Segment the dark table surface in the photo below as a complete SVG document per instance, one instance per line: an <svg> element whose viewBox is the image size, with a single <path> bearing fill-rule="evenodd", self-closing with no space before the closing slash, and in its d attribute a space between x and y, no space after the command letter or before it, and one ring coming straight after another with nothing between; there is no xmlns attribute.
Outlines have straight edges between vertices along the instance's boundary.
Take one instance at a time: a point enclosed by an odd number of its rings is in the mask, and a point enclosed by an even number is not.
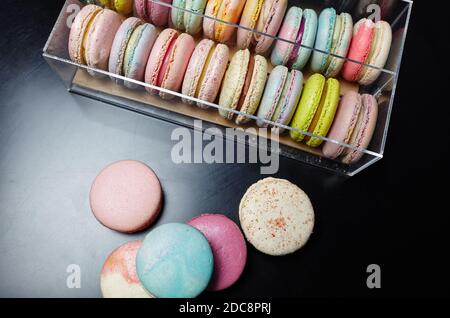
<svg viewBox="0 0 450 318"><path fill-rule="evenodd" d="M0 66L0 297L100 297L99 273L106 256L119 245L127 241L142 237L146 234L126 235L115 233L101 226L90 213L88 194L92 180L105 165L120 159L139 159L151 165L161 179L165 195L164 209L158 224L174 221L183 222L195 215L207 212L225 213L237 221L238 204L247 187L261 178L258 165L175 165L169 158L174 143L170 139L171 132L176 126L69 93L41 56L41 51L64 1L18 1L6 0L1 11ZM448 93L449 81L438 75L444 71L437 62L439 39L429 35L445 29L443 19L424 20L424 2L419 0L415 3L388 140L385 158L356 177L349 179L336 176L320 169L282 158L280 170L276 177L288 179L303 188L310 196L316 212L316 228L311 240L303 250L287 257L268 257L249 247L248 264L244 274L236 285L222 293L205 293L205 297L252 296L283 297L323 297L448 296L450 283L448 252L449 212L444 202L448 179L448 123L448 100L440 101L439 92ZM380 264L382 272L382 289L370 290L366 287L367 266L371 264ZM81 270L81 289L71 289L66 286L67 268L71 264L78 264Z"/></svg>

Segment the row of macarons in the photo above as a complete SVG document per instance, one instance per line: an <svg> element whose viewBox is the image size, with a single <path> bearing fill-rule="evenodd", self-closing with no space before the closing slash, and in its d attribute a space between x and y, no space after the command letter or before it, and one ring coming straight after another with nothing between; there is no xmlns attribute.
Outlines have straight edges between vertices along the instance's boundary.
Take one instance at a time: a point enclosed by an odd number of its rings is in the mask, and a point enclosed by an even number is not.
<svg viewBox="0 0 450 318"><path fill-rule="evenodd" d="M296 70L303 70L310 60L311 70L329 77L335 77L341 73L346 80L358 82L362 85L370 85L377 79L388 58L392 40L392 32L389 23L382 21L377 22L364 18L354 25L352 17L349 13L338 14L334 8L325 8L318 17L315 10L293 6L288 9L288 0L236 0L232 1L202 0L191 1L181 0L162 1L184 10L172 8L150 1L134 0L134 15L156 26L167 26L195 36L203 30L204 36L217 42L230 44L235 32L236 44L239 49L245 49L253 47L256 54L269 55L272 49L271 58L272 65L285 65ZM112 8L123 8L124 4L106 5ZM204 14L216 19L205 19L199 14ZM357 63L344 63L346 58ZM361 64L373 66L363 68ZM97 1L104 5L106 1ZM240 28L234 27L239 22ZM274 40L277 37L284 40Z"/></svg>
<svg viewBox="0 0 450 318"><path fill-rule="evenodd" d="M304 87L303 72L296 70L289 71L286 66L276 66L268 76L269 64L264 56L251 54L248 49L237 51L230 60L230 50L227 45L204 39L197 44L191 35L168 28L159 33L153 25L133 16L122 23L120 16L112 11L93 5L89 5L84 7L76 17L72 27L69 39L69 52L72 59L76 62L100 69L157 87L163 89L148 88L149 93L158 94L167 100L174 97L173 92L181 92L185 96L184 101L204 108L218 100L220 115L241 125L247 123L253 118L257 118L257 124L261 127L273 126L279 128L289 125L295 129L290 131L291 137L298 142L305 140L310 147L318 147L323 143L321 138L306 136L297 131L307 132L317 136L326 137L334 121L340 98L340 82L332 78L327 80L322 74L315 74L309 77ZM105 30L114 28L118 31L112 36L105 35ZM133 88L138 84L125 80L125 85ZM352 160L342 160L346 163L353 163L360 159L359 155ZM369 143L372 136L372 128L365 138ZM336 160L336 156L325 151L326 156ZM342 144L351 141L347 138L337 141ZM371 96L371 104L376 105L376 100Z"/></svg>
<svg viewBox="0 0 450 318"><path fill-rule="evenodd" d="M103 296L109 298L152 297L165 298L184 297L196 297L205 290L218 291L228 288L238 281L244 270L247 259L247 241L260 252L273 256L282 256L296 252L306 244L313 231L315 220L314 210L307 194L297 186L286 180L271 178L266 178L252 185L241 199L239 209L239 219L244 235L238 225L225 215L217 214L202 214L185 223L172 223L161 225L150 230L143 241L128 242L115 250L106 258L101 273L101 288ZM156 222L163 208L162 186L156 173L145 163L133 160L125 160L110 164L97 175L90 189L90 206L96 219L111 230L129 234L146 230Z"/></svg>

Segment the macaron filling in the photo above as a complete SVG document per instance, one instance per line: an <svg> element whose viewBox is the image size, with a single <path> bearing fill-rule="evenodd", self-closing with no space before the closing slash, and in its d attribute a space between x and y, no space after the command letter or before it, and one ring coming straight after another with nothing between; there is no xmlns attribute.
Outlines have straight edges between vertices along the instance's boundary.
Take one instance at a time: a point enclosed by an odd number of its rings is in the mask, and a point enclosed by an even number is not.
<svg viewBox="0 0 450 318"><path fill-rule="evenodd" d="M103 11L104 10L100 10L93 12L87 19L89 20L84 31L81 48L81 59L83 63L81 64L88 64L87 49L86 50L88 35L90 30L96 17L97 17L99 13Z"/></svg>
<svg viewBox="0 0 450 318"><path fill-rule="evenodd" d="M208 53L208 55L203 67L201 75L197 84L197 86L195 92L195 97L198 98L202 85L203 81L204 82L208 68L210 64L211 60L216 48L215 43L210 49Z"/></svg>
<svg viewBox="0 0 450 318"><path fill-rule="evenodd" d="M241 110L244 103L248 94L250 87L252 81L255 64L255 59L253 55L250 55L249 63L248 65L246 77L242 91L236 110L239 111Z"/></svg>
<svg viewBox="0 0 450 318"><path fill-rule="evenodd" d="M293 64L295 63L299 53L302 43L304 32L305 31L306 19L302 17L301 21L297 36L296 37L296 45L294 45L293 49L289 57L288 64L289 68L292 68Z"/></svg>
<svg viewBox="0 0 450 318"><path fill-rule="evenodd" d="M175 49L175 44L178 37L178 35L175 35L171 40L171 41L167 49L163 60L159 72L157 80L157 87L161 87L164 81L165 76L169 66L171 57L172 57L174 49Z"/></svg>
<svg viewBox="0 0 450 318"><path fill-rule="evenodd" d="M132 64L136 49L138 46L138 40L132 41L131 40L137 39L141 39L146 27L146 24L143 24L136 27L129 38L129 42L127 43L132 43L135 45L127 45L127 48L125 52L125 56L128 57L128 63L123 63L123 74L128 77L129 76L129 72L131 68L131 64Z"/></svg>

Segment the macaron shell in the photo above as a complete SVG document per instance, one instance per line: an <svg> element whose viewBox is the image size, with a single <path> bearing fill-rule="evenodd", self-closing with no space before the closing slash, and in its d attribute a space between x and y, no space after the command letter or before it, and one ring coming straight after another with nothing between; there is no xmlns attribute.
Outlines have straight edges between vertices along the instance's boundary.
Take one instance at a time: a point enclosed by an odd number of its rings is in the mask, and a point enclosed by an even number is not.
<svg viewBox="0 0 450 318"><path fill-rule="evenodd" d="M123 17L114 11L107 9L102 9L94 18L86 36L85 50L84 54L85 56L86 64L91 67L103 70L108 70L109 58L112 46L116 33L123 21Z"/></svg>
<svg viewBox="0 0 450 318"><path fill-rule="evenodd" d="M206 18L209 17L216 18L222 2L222 0L208 0L205 10L205 16L206 16L203 20L203 30L204 36L210 39L214 40L216 38L214 37L215 31L215 20L210 18Z"/></svg>
<svg viewBox="0 0 450 318"><path fill-rule="evenodd" d="M236 109L241 95L245 80L247 72L249 62L250 58L250 53L248 49L242 50L236 52L231 61L225 76L223 83L219 100L219 105L226 109L230 109L234 110ZM219 114L223 117L230 120L234 117L234 113L221 109L219 109Z"/></svg>
<svg viewBox="0 0 450 318"><path fill-rule="evenodd" d="M246 238L255 248L264 253L269 255L278 256L290 254L300 249L305 245L313 231L315 219L314 212L311 202L305 192L295 185L286 180L269 178L260 181L250 187L242 198L239 208L239 214L240 222Z"/></svg>
<svg viewBox="0 0 450 318"><path fill-rule="evenodd" d="M124 244L115 250L109 255L102 268L100 283L102 294L104 298L151 298L154 297L146 291L140 283L139 279L136 272L136 257L138 250L143 243L140 241L133 241Z"/></svg>
<svg viewBox="0 0 450 318"><path fill-rule="evenodd" d="M156 28L152 24L145 23L145 24L138 26L134 31L130 39L125 53L124 62L124 75L129 78L139 81L143 81L146 66L150 53L158 35ZM136 84L125 81L125 86L132 88L136 88Z"/></svg>
<svg viewBox="0 0 450 318"><path fill-rule="evenodd" d="M314 74L307 80L305 85L301 99L293 118L291 125L291 127L297 129L301 131L307 132L309 128L317 110L319 106L324 86L325 86L325 77L319 74ZM293 140L297 142L301 142L305 137L305 135L291 129L290 135Z"/></svg>
<svg viewBox="0 0 450 318"><path fill-rule="evenodd" d="M191 57L189 64L187 68L182 87L182 94L192 97L196 97L195 96L199 82L209 55L214 46L214 41L208 39L204 39L198 43ZM183 102L191 104L194 104L194 102L187 99L183 99Z"/></svg>
<svg viewBox="0 0 450 318"><path fill-rule="evenodd" d="M318 28L315 46L315 49L328 53L331 49L336 19L336 12L334 8L327 8L322 11L319 17ZM314 51L311 62L311 70L314 72L320 73L324 72L327 65L328 55L324 53L318 51Z"/></svg>
<svg viewBox="0 0 450 318"><path fill-rule="evenodd" d="M149 1L147 1L147 11L151 21L148 21L159 27L166 26L168 22L170 11L170 7L168 6L162 5L155 2ZM168 4L172 4L172 0L159 0L159 2L162 2Z"/></svg>
<svg viewBox="0 0 450 318"><path fill-rule="evenodd" d="M276 66L272 71L268 78L264 93L257 115L258 118L257 123L258 126L263 128L269 126L264 120L270 121L280 101L283 91L288 75L288 68L284 66Z"/></svg>
<svg viewBox="0 0 450 318"><path fill-rule="evenodd" d="M278 35L279 38L285 40L292 42L296 42L297 38L301 25L303 13L302 9L298 7L291 7L288 11ZM286 65L288 62L294 48L294 44L281 40L277 40L274 48L272 52L271 59L273 65Z"/></svg>
<svg viewBox="0 0 450 318"><path fill-rule="evenodd" d="M373 66L373 67L364 66L360 74L359 84L364 85L370 85L378 78L381 73L380 69L384 68L390 52L392 41L392 31L391 27L388 22L382 21L378 21L375 25L375 31L370 54L366 62L366 64Z"/></svg>
<svg viewBox="0 0 450 318"><path fill-rule="evenodd" d="M186 6L186 0L173 0L172 4L173 6L171 9L170 16L173 27L179 30L185 30L184 19L185 11L177 8L185 8Z"/></svg>
<svg viewBox="0 0 450 318"><path fill-rule="evenodd" d="M252 77L248 92L243 104L240 110L243 113L250 115L254 115L260 104L264 91L267 79L268 69L268 65L267 61L264 57L260 55L255 55L255 62ZM242 115L238 115L236 119L236 124L239 125L249 122L251 120L247 117Z"/></svg>
<svg viewBox="0 0 450 318"><path fill-rule="evenodd" d="M328 77L336 77L340 72L344 64L350 45L353 31L353 21L351 16L347 13L343 13L337 16L332 45L331 53L339 57L331 56L328 59L328 66L324 76Z"/></svg>
<svg viewBox="0 0 450 318"><path fill-rule="evenodd" d="M146 165L140 162L127 160L129 161L120 161L110 165L100 172L93 182L90 193L90 203L91 209L98 221L107 227L114 230L125 233L132 233L140 231L149 226L158 216L160 212L162 204L162 191L160 183L155 173Z"/></svg>
<svg viewBox="0 0 450 318"><path fill-rule="evenodd" d="M274 40L273 36L277 34L280 28L287 9L287 0L266 0L263 6L260 17L257 24L257 30L273 37L264 36L259 34L255 34L255 39L256 43L255 48L255 54L265 54L269 50L272 45Z"/></svg>
<svg viewBox="0 0 450 318"><path fill-rule="evenodd" d="M182 33L176 40L172 50L171 55L168 60L169 64L167 65L166 72L163 76L163 80L161 84L162 88L176 92L180 91L186 70L190 59L193 52L195 48L195 42L193 37L186 33ZM174 95L160 91L159 95L164 99L170 99L174 98Z"/></svg>
<svg viewBox="0 0 450 318"><path fill-rule="evenodd" d="M118 30L114 39L110 55L109 62L109 72L119 75L124 75L123 70L123 65L125 53L129 40L134 31L137 27L143 23L143 21L134 17L132 17L125 20L122 24Z"/></svg>
<svg viewBox="0 0 450 318"><path fill-rule="evenodd" d="M147 22L151 22L147 11L147 0L134 0L134 10L135 16Z"/></svg>
<svg viewBox="0 0 450 318"><path fill-rule="evenodd" d="M360 149L367 149L372 139L376 126L378 115L378 104L374 96L366 94L362 95L362 107L354 130L350 140L350 145L354 146ZM362 158L364 154L362 151L346 148L343 155L342 162L345 164L353 164L357 162Z"/></svg>
<svg viewBox="0 0 450 318"><path fill-rule="evenodd" d="M177 38L179 34L176 30L168 28L164 30L160 33L153 46L153 48L150 54L145 73L145 82L152 85L157 86L157 82L160 71L167 52L169 48L173 41ZM159 91L147 88L147 92L148 91L153 94L157 94Z"/></svg>
<svg viewBox="0 0 450 318"><path fill-rule="evenodd" d="M94 5L85 5L81 10L76 16L73 23L70 31L68 49L71 60L79 64L87 64L84 58L83 41L85 34L86 30L90 23L93 19L102 9L101 7Z"/></svg>
<svg viewBox="0 0 450 318"><path fill-rule="evenodd" d="M239 0L226 0L222 2L217 15L217 19L223 21L228 22L232 24L237 24L241 16L245 3L245 1ZM235 26L216 21L214 24L214 36L216 41L224 43L230 40L230 39L237 28Z"/></svg>
<svg viewBox="0 0 450 318"><path fill-rule="evenodd" d="M198 296L205 290L208 285L212 275L214 262L211 248L205 236L199 231L190 225L173 223L169 223L158 227L149 232L145 238L136 258L136 267L139 279L146 290L156 297L161 298L193 298Z"/></svg>
<svg viewBox="0 0 450 318"><path fill-rule="evenodd" d="M218 44L215 49L215 50L207 67L204 79L200 84L198 98L211 103L215 101L220 90L221 84L228 66L229 56L229 49L226 45L222 44ZM198 107L205 108L204 104L201 103L197 103Z"/></svg>
<svg viewBox="0 0 450 318"><path fill-rule="evenodd" d="M362 19L355 25L354 30L354 34L350 46L347 58L353 60L345 62L342 71L342 76L346 81L354 82L358 80L360 73L363 68L363 64L360 63L365 63L370 53L375 30L375 24L370 20L366 19Z"/></svg>
<svg viewBox="0 0 450 318"><path fill-rule="evenodd" d="M339 103L340 95L340 84L338 80L331 78L326 81L326 82L319 107L314 117L309 129L309 132L315 135L324 137L327 135L335 117L336 111ZM321 145L323 141L319 138L306 136L306 144L311 147L317 147Z"/></svg>
<svg viewBox="0 0 450 318"><path fill-rule="evenodd" d="M184 13L184 25L187 33L194 35L198 34L201 31L203 18L201 15L204 14L205 9L207 0L186 0L186 9L190 11L198 13L199 15L187 12Z"/></svg>
<svg viewBox="0 0 450 318"><path fill-rule="evenodd" d="M239 25L248 29L254 30L261 12L264 0L247 0L242 14ZM237 47L240 49L247 49L251 44L254 33L248 30L241 28L239 28L237 32Z"/></svg>
<svg viewBox="0 0 450 318"><path fill-rule="evenodd" d="M348 91L342 98L338 107L336 116L329 133L328 138L339 143L348 144L355 128L362 105L362 99L359 93L352 91ZM332 159L338 158L344 150L344 147L328 140L323 147L323 153L325 157Z"/></svg>
<svg viewBox="0 0 450 318"><path fill-rule="evenodd" d="M274 114L272 118L273 122L283 125L288 125L291 121L295 111L299 103L301 95L303 88L304 80L302 72L296 70L292 70L289 75L284 88L280 101ZM273 127L280 133L284 132L284 129L277 127Z"/></svg>
<svg viewBox="0 0 450 318"><path fill-rule="evenodd" d="M247 258L247 250L245 238L237 225L231 220L224 215L214 214L205 214L191 220L187 223L203 233L207 239L211 247L214 258L214 268L213 275L209 284L208 289L214 291L224 290L234 284L239 278L244 270Z"/></svg>
<svg viewBox="0 0 450 318"><path fill-rule="evenodd" d="M287 65L293 69L302 70L308 62L310 58L313 51L310 49L314 46L316 38L318 24L318 20L317 15L315 11L310 9L303 10L304 30L301 44L303 46L299 48L297 54L297 58L292 62Z"/></svg>

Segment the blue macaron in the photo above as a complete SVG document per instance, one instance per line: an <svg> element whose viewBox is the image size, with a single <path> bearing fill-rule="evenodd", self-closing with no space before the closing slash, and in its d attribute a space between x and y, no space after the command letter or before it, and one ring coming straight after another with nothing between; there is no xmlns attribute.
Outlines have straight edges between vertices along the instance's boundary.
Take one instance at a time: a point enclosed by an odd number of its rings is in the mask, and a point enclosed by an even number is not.
<svg viewBox="0 0 450 318"><path fill-rule="evenodd" d="M316 38L315 47L316 51L314 51L311 62L311 67L312 71L316 73L320 73L324 72L327 66L328 57L331 50L334 30L336 21L336 10L333 8L327 8L322 11L319 17L317 34Z"/></svg>
<svg viewBox="0 0 450 318"><path fill-rule="evenodd" d="M136 258L136 267L138 276L143 286L154 296L160 298L192 298L196 297L204 291L208 285L212 275L213 269L213 255L209 243L202 233L190 225L174 223L170 223L158 227L149 232L144 240Z"/></svg>

